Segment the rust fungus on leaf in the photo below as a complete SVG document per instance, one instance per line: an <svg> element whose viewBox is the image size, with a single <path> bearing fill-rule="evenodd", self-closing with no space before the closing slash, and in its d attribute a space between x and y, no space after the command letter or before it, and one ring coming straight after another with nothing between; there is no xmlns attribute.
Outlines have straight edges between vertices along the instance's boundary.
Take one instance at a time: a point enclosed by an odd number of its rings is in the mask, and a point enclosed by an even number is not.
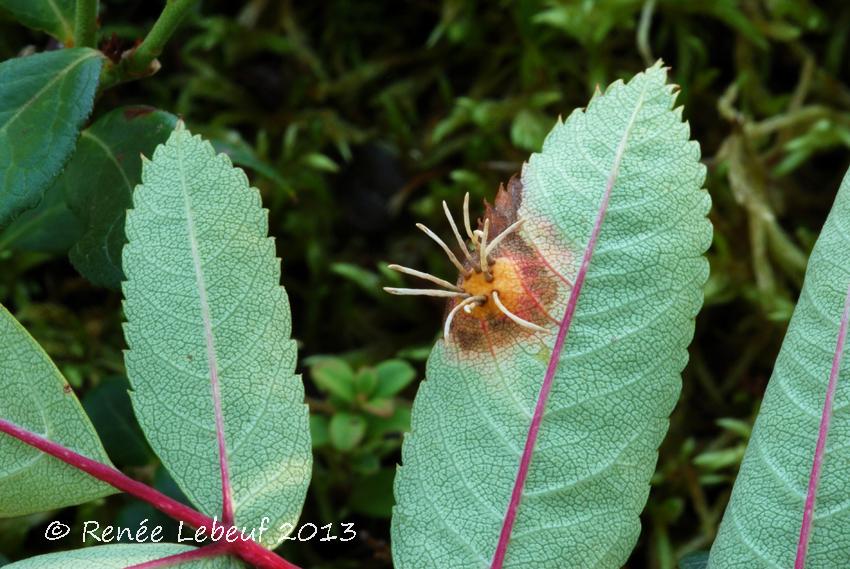
<svg viewBox="0 0 850 569"><path fill-rule="evenodd" d="M558 297L558 288L564 284L562 277L556 277L542 259L534 245L527 242L521 230L525 221L517 216L522 200L522 182L514 176L506 187L502 184L492 205L485 202L485 214L473 231L469 213L469 194L464 199L463 223L466 239L461 233L445 202L443 206L461 255L457 256L450 247L432 231L420 223L416 225L441 247L460 273L455 283L403 266L389 265L394 270L429 281L442 289L384 288L392 294L446 297L448 301L443 332L447 341L457 343L462 350L490 349L514 341L523 334L534 334L548 331L557 322L551 315L549 309Z"/></svg>

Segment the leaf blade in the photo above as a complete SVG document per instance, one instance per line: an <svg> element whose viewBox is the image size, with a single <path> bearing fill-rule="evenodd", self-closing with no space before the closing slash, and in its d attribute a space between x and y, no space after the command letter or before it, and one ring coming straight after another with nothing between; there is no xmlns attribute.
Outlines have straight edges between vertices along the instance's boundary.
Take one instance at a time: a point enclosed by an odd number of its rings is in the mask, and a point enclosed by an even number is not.
<svg viewBox="0 0 850 569"><path fill-rule="evenodd" d="M553 312L564 313L572 296L569 277L580 271L581 252L590 241L608 182L613 179L610 203L581 296L574 300L575 319L554 380L525 485L505 554L504 567L561 567L564 559L580 559L589 567L621 567L639 533L638 515L644 505L658 446L679 391L679 374L685 363L695 315L701 305L707 265L703 255L712 235L706 215L711 201L701 187L704 176L696 143L688 141L688 129L673 106L673 95L658 64L625 84L618 82L551 132L540 154L533 155L522 174L522 193L517 218L526 220L520 232L527 258L534 258L545 291L555 296ZM428 362L427 376L414 405L412 434L406 439L396 485L397 504L393 520L394 558L398 567L458 567L495 567L498 544L541 389L541 382L556 345L554 332L535 338L511 328L503 334L484 328L481 348L455 334L452 342L438 342ZM617 177L617 143L628 138ZM617 488L616 500L606 489ZM541 323L544 310L536 308ZM646 89L646 102L638 102Z"/></svg>
<svg viewBox="0 0 850 569"><path fill-rule="evenodd" d="M127 209L131 206L133 189L141 180L141 155L151 155L156 146L165 141L176 123L177 118L172 114L149 107L129 106L113 110L82 131L75 150L62 172L52 183L38 206L21 214L0 235L0 249L8 248L43 252L68 253L74 267L93 284L118 289L124 276L121 266L121 253L125 242L124 221Z"/></svg>
<svg viewBox="0 0 850 569"><path fill-rule="evenodd" d="M43 198L37 207L23 212L7 227L0 234L0 251L5 249L52 253L67 253L82 233L79 221L68 207L64 189L63 175L61 173L46 191Z"/></svg>
<svg viewBox="0 0 850 569"><path fill-rule="evenodd" d="M73 42L73 36L75 5L74 0L47 0L36 2L29 0L0 0L0 9L7 12L20 22L28 27L48 33L67 46L71 46Z"/></svg>
<svg viewBox="0 0 850 569"><path fill-rule="evenodd" d="M132 192L141 179L141 155L150 156L158 144L164 143L178 120L173 114L149 107L127 106L109 112L83 131L74 154L62 175L69 208L79 218L84 231L70 250L70 259L77 270L93 283L111 288L119 288L124 276L121 264L121 254L125 243L124 224L127 209L132 206Z"/></svg>
<svg viewBox="0 0 850 569"><path fill-rule="evenodd" d="M833 206L810 257L804 284L764 397L742 465L710 555L709 567L793 567L822 414L833 361L850 270L838 260L845 258L850 227L850 175L845 175ZM839 373L830 435L827 441L807 562L809 567L843 566L850 542L844 529L850 522L850 509L843 486L844 474L849 464L850 417L845 403L850 395L850 372L844 364Z"/></svg>
<svg viewBox="0 0 850 569"><path fill-rule="evenodd" d="M4 228L21 212L36 206L73 151L79 130L91 111L103 58L97 51L86 48L72 48L17 58L0 63L0 177L3 181L0 187L0 229Z"/></svg>
<svg viewBox="0 0 850 569"><path fill-rule="evenodd" d="M185 545L149 543L136 543L132 544L112 544L41 555L7 565L5 569L93 569L124 569L129 566L193 550L194 549ZM231 557L217 557L181 563L179 567L190 569L236 569L245 566Z"/></svg>
<svg viewBox="0 0 850 569"><path fill-rule="evenodd" d="M130 347L125 358L133 391L131 396L138 419L151 444L186 495L208 515L221 515L223 482L218 453L214 452L217 426L210 370L220 371L223 430L238 526L259 527L263 516L270 516L272 530L263 535L263 545L275 546L284 536L279 527L285 522L295 523L302 507L312 463L307 410L300 378L294 374L296 347L290 338L291 322L287 297L279 283L280 269L272 240L267 237L267 217L257 191L249 187L244 172L231 166L228 157L215 154L211 145L178 126L166 143L155 150L153 161L143 165L143 183L134 192L134 209L128 212L126 231L128 239L123 258L128 279L124 284L127 340ZM205 278L198 279L199 267ZM263 431L272 436L258 437Z"/></svg>
<svg viewBox="0 0 850 569"><path fill-rule="evenodd" d="M2 383L0 390L0 417L30 431L41 435L96 460L109 464L109 460L95 431L73 392L49 357L9 312L0 304L0 376ZM66 465L4 434L0 434L0 511L0 517L18 516L76 504L111 494L113 489Z"/></svg>
<svg viewBox="0 0 850 569"><path fill-rule="evenodd" d="M841 318L837 342L829 377L824 405L822 413L804 510L795 564L795 569L805 569L808 549L811 539L815 505L821 476L827 438L830 430L833 411L834 399L844 354L850 318L850 286L848 286Z"/></svg>

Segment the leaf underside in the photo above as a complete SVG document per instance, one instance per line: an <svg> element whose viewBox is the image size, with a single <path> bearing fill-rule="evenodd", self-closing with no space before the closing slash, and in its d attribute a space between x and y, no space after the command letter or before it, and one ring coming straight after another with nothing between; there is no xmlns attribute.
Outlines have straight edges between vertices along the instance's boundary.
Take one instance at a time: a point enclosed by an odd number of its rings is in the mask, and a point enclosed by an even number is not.
<svg viewBox="0 0 850 569"><path fill-rule="evenodd" d="M13 59L0 63L0 229L4 228L23 211L37 206L43 195L74 150L79 130L91 111L103 59L99 52L86 48L74 48L42 53Z"/></svg>
<svg viewBox="0 0 850 569"><path fill-rule="evenodd" d="M711 240L709 195L701 189L705 174L697 142L689 141L689 128L674 105L673 87L666 85L666 71L657 64L625 84L618 81L551 131L540 154L533 155L522 173L523 194L517 217L526 220L520 234L531 263L541 266L542 289L555 292L549 311L552 320L561 320L570 292L569 280L576 276L609 180L613 180L610 203L560 360L503 567L554 569L569 567L619 568L624 564L640 532L639 515L646 501L659 445L680 390L680 378L709 269L703 254ZM393 521L393 554L397 568L485 568L491 565L544 375L555 341L557 323L549 322L549 333L539 334L516 327L498 346L486 341L476 344L439 341L429 359L427 375L414 404L412 432L406 439L395 488L397 500Z"/></svg>
<svg viewBox="0 0 850 569"><path fill-rule="evenodd" d="M226 156L215 154L211 145L180 126L143 166L142 183L134 192L134 209L128 212L126 227L128 243L124 249L126 336L130 348L125 356L135 412L150 443L186 495L208 516L222 516L222 497L208 338L217 364L236 521L238 526L259 527L263 516L269 516L272 529L263 536L263 545L274 546L285 536L278 527L298 520L310 476L312 461L307 407L300 377L295 375L296 345L290 338L291 320L287 296L280 284L280 262L275 256L274 241L267 237L267 212L261 208L259 192L249 186L244 171L234 168ZM205 316L209 316L210 338L205 332Z"/></svg>
<svg viewBox="0 0 850 569"><path fill-rule="evenodd" d="M712 547L709 568L793 568L811 469L844 300L850 278L850 173L844 179L831 211L810 257L804 284L761 406L760 412L716 540ZM809 545L806 568L846 567L850 558L850 498L846 483L850 460L850 372L846 362L840 371L817 497L811 541Z"/></svg>
<svg viewBox="0 0 850 569"><path fill-rule="evenodd" d="M5 566L4 569L123 569L129 566L155 560L168 556L191 551L191 547L171 544L138 543L136 544L112 544L54 553L34 557ZM237 569L246 567L242 563L230 557L217 557L182 563L179 569Z"/></svg>
<svg viewBox="0 0 850 569"><path fill-rule="evenodd" d="M5 308L0 305L0 418L15 424L91 458L108 464L109 460L92 426L67 382L45 352ZM77 504L114 493L112 488L69 466L0 432L0 517L18 516Z"/></svg>

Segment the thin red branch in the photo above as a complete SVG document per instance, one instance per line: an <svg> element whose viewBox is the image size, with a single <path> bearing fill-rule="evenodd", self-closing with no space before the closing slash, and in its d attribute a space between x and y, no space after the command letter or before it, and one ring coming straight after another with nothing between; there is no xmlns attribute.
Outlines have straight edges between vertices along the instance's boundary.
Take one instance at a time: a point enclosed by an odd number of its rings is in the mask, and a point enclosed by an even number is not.
<svg viewBox="0 0 850 569"><path fill-rule="evenodd" d="M141 499L172 518L186 523L196 528L205 528L210 536L217 524L213 519L169 497L146 485L127 476L115 468L84 456L6 420L0 418L0 431L68 464L113 487ZM250 539L245 540L239 539L233 543L227 544L227 551L260 569L300 569L299 567L283 559Z"/></svg>
<svg viewBox="0 0 850 569"><path fill-rule="evenodd" d="M833 410L833 403L843 356L850 318L850 287L848 287L841 318L837 342L827 387L827 389L809 483L795 562L795 569L804 569L807 553L812 531L816 498L825 452L827 438Z"/></svg>

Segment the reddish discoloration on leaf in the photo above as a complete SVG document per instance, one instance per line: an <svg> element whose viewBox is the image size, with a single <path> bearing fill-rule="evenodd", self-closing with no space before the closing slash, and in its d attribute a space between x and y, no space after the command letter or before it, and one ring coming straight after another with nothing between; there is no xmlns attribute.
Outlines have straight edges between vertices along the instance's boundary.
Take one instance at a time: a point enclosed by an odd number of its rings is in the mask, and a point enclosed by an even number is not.
<svg viewBox="0 0 850 569"><path fill-rule="evenodd" d="M494 236L499 234L506 228L517 220L518 211L522 201L523 186L519 177L514 174L509 181L507 187L503 184L500 187L495 198L493 206L485 201L485 219L490 219L491 228Z"/></svg>
<svg viewBox="0 0 850 569"><path fill-rule="evenodd" d="M141 105L137 106L129 107L123 111L123 113L126 119L131 120L150 114L156 110L154 107Z"/></svg>
<svg viewBox="0 0 850 569"><path fill-rule="evenodd" d="M456 342L462 352L471 351L477 352L494 349L513 343L524 336L532 336L535 332L523 329L498 310L489 294L490 290L496 290L505 306L520 318L541 326L550 327L558 321L552 316L552 308L559 295L559 288L568 286L567 282L550 268L534 244L526 241L526 233L519 231L507 236L492 254L494 280L486 286L480 273L473 272L470 277L459 276L457 284L471 294L481 294L488 297L487 301L467 313L461 310L453 321L450 341ZM483 227L485 220L489 220L491 237L495 237L518 220L518 211L522 202L523 185L519 178L515 176L507 184L500 187L493 204L485 203L485 217L478 222L479 228ZM459 300L453 300L448 303L448 311L455 306ZM468 261L467 268L474 269Z"/></svg>

